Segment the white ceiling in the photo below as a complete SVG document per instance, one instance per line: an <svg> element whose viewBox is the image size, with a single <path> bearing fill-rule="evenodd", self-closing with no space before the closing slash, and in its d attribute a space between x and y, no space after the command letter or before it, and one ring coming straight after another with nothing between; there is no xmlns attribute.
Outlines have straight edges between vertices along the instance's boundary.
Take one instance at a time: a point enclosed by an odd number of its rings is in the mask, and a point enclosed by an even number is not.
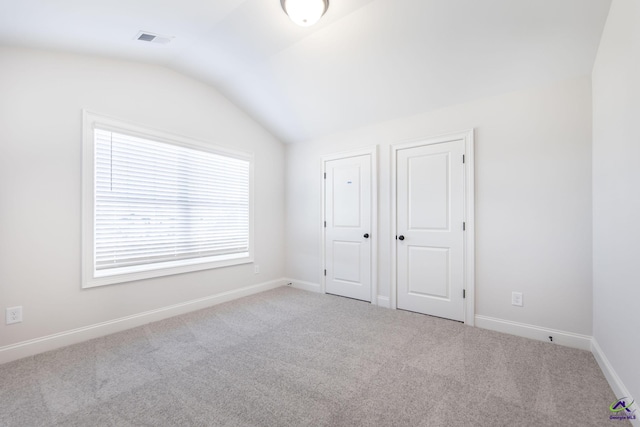
<svg viewBox="0 0 640 427"><path fill-rule="evenodd" d="M316 26L305 28L294 25L283 12L277 0L0 0L0 44L37 47L107 56L161 64L210 83L284 142L298 142L377 122L403 117L461 102L562 79L590 74L611 0L331 0L328 12ZM168 45L160 45L134 40L139 30L174 37Z"/></svg>

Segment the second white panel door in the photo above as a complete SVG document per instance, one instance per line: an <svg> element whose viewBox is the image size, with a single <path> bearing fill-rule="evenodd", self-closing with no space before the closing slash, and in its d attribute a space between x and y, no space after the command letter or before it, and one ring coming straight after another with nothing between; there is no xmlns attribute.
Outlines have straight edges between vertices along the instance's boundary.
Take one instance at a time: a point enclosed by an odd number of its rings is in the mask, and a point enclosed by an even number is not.
<svg viewBox="0 0 640 427"><path fill-rule="evenodd" d="M397 153L397 307L403 309L461 321L464 320L464 237L463 233L464 209L464 167L463 163L464 145L463 140L452 141L403 149Z"/></svg>
<svg viewBox="0 0 640 427"><path fill-rule="evenodd" d="M326 267L325 290L329 293L370 302L372 294L371 283L371 246L372 188L372 160L370 154L327 161L325 165L326 178L325 183L325 253Z"/></svg>

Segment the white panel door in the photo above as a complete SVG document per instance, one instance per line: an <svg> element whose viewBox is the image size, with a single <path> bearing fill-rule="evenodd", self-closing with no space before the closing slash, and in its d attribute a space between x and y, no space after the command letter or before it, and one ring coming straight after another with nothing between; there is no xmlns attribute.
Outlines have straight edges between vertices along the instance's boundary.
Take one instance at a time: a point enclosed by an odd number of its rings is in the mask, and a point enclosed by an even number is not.
<svg viewBox="0 0 640 427"><path fill-rule="evenodd" d="M325 233L325 292L371 302L371 233L372 197L371 154L359 156L327 161L325 165L325 218L326 222Z"/></svg>
<svg viewBox="0 0 640 427"><path fill-rule="evenodd" d="M397 185L397 236L396 240L397 268L397 308L461 321L464 321L464 236L463 232L464 210L464 140L458 140L397 150Z"/></svg>

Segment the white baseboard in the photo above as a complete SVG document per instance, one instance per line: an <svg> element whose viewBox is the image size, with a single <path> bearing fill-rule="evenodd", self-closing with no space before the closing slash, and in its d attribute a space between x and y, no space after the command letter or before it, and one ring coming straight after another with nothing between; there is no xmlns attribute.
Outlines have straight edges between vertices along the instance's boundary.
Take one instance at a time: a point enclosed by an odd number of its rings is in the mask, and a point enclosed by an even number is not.
<svg viewBox="0 0 640 427"><path fill-rule="evenodd" d="M309 282L293 279L285 278L286 284L291 283L291 287L298 289L305 290L318 293L321 293L321 285L316 283Z"/></svg>
<svg viewBox="0 0 640 427"><path fill-rule="evenodd" d="M606 378L610 386L617 398L630 397L632 401L633 398L604 353L594 336L591 343L591 350L593 355ZM633 420L629 420L633 426L640 426L640 418Z"/></svg>
<svg viewBox="0 0 640 427"><path fill-rule="evenodd" d="M286 279L278 279L262 283L193 300L112 320L25 341L0 347L0 364L89 340L171 317L205 308L286 285Z"/></svg>
<svg viewBox="0 0 640 427"><path fill-rule="evenodd" d="M563 331L557 330L526 324L479 315L475 315L475 326L482 328L514 335L537 340L549 342L549 336L553 336L553 343L565 346L584 350L591 351L592 336L584 335Z"/></svg>
<svg viewBox="0 0 640 427"><path fill-rule="evenodd" d="M322 288L320 284L310 282L287 278L285 278L286 284L294 288L318 293L322 293ZM390 308L390 301L389 297L383 296L378 295L372 302L372 304L385 308Z"/></svg>
<svg viewBox="0 0 640 427"><path fill-rule="evenodd" d="M384 308L391 308L390 299L389 297L377 295L377 305Z"/></svg>

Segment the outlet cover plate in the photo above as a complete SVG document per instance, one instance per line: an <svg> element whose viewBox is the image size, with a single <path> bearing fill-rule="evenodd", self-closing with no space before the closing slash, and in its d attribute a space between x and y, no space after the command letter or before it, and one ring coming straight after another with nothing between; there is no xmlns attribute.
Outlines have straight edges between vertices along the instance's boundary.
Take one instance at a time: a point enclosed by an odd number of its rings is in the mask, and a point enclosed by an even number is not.
<svg viewBox="0 0 640 427"><path fill-rule="evenodd" d="M6 308L6 325L23 322L22 321L22 306L15 306L17 307L12 307Z"/></svg>
<svg viewBox="0 0 640 427"><path fill-rule="evenodd" d="M512 292L512 305L522 307L523 305L523 294L520 292Z"/></svg>

